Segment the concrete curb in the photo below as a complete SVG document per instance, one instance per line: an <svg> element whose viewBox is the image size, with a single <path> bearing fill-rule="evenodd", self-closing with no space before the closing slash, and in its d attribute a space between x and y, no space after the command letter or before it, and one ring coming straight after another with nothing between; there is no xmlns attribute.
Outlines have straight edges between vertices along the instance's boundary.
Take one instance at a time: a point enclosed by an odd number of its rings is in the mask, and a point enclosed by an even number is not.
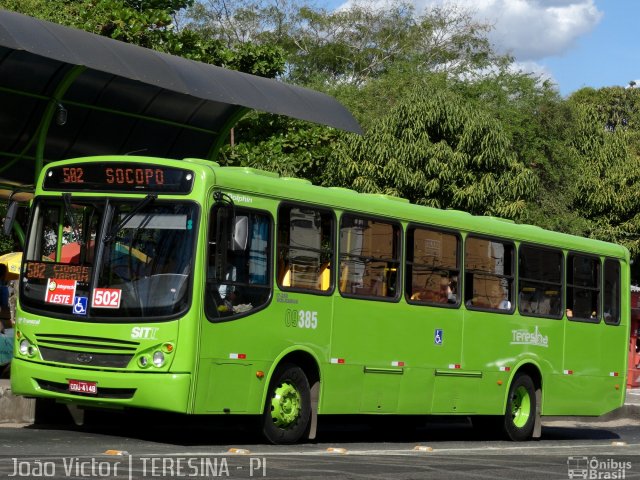
<svg viewBox="0 0 640 480"><path fill-rule="evenodd" d="M11 391L10 380L1 379L0 382L0 423L33 423L35 418L35 400L13 395Z"/></svg>

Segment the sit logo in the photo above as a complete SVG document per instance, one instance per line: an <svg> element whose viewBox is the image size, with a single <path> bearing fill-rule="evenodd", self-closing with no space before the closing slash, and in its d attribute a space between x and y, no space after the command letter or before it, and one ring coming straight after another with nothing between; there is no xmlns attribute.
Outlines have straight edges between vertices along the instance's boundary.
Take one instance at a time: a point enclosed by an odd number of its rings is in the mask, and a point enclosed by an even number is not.
<svg viewBox="0 0 640 480"><path fill-rule="evenodd" d="M154 327L133 327L131 331L131 339L147 339L156 340L156 334L159 329Z"/></svg>

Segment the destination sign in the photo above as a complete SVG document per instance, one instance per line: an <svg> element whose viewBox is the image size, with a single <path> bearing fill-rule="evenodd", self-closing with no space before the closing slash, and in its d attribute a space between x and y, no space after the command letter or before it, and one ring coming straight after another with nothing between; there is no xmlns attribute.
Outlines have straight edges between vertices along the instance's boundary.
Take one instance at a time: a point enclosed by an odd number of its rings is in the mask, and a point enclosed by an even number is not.
<svg viewBox="0 0 640 480"><path fill-rule="evenodd" d="M157 192L162 193L187 194L191 192L194 176L193 172L189 170L150 164L113 162L94 162L52 167L46 172L43 184L44 190L85 191Z"/></svg>
<svg viewBox="0 0 640 480"><path fill-rule="evenodd" d="M90 281L91 267L78 265L59 264L50 262L26 262L26 277L32 279L48 279L52 278L64 280L74 280L78 282L87 283Z"/></svg>

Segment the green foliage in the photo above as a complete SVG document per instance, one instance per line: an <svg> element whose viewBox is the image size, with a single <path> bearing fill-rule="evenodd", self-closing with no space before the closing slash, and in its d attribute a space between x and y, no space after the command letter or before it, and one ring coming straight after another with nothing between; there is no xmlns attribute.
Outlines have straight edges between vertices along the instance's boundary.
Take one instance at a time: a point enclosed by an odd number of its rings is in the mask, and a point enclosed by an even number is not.
<svg viewBox="0 0 640 480"><path fill-rule="evenodd" d="M358 87L385 74L397 64L411 64L414 72L446 72L452 75L469 74L503 61L501 57L494 54L487 39L488 25L476 22L470 12L454 6L430 7L419 16L409 2L398 1L379 7L369 3L352 3L349 8L330 11L313 7L301 1L236 0L209 0L195 4L188 10L189 28L206 33L208 37L219 39L230 47L249 42L261 45L268 44L279 46L286 54L287 70L284 77L293 82L306 85L331 85L346 84Z"/></svg>
<svg viewBox="0 0 640 480"><path fill-rule="evenodd" d="M488 111L492 117L499 120L510 142L514 155L536 175L540 186L534 198L528 202L522 216L521 221L557 231L581 235L588 230L588 222L573 209L575 158L568 142L574 120L571 108L559 95L553 85L533 75L514 71L506 67L473 82L459 82L453 87L466 97Z"/></svg>
<svg viewBox="0 0 640 480"><path fill-rule="evenodd" d="M322 181L327 159L341 135L334 129L318 125L313 125L284 117L262 114L253 114L242 120L234 132L235 138L241 138L245 140L233 146L228 145L222 149L219 162L226 165L247 166L275 172L283 176L305 178L319 185Z"/></svg>
<svg viewBox="0 0 640 480"><path fill-rule="evenodd" d="M147 10L162 10L172 14L174 14L180 10L184 9L193 5L194 0L124 0L125 5L129 8L134 9L141 12Z"/></svg>
<svg viewBox="0 0 640 480"><path fill-rule="evenodd" d="M575 185L574 208L591 223L589 233L592 237L623 244L629 248L633 256L640 254L640 156L634 151L632 139L637 136L637 132L620 122L613 129L610 111L615 111L615 105L610 105L611 110L600 108L604 105L584 100L582 93L573 100L576 120L570 142L577 160L577 168L574 175ZM601 94L606 97L610 92L605 91ZM634 92L629 93L634 97L638 94Z"/></svg>
<svg viewBox="0 0 640 480"><path fill-rule="evenodd" d="M203 32L186 29L178 30L174 22L174 15L180 10L193 5L193 0L0 0L0 7L77 28L125 42L199 61L271 78L284 72L285 64L284 52L280 47L272 45L261 45L249 43L230 48L222 41L207 35Z"/></svg>
<svg viewBox="0 0 640 480"><path fill-rule="evenodd" d="M326 183L353 188L361 192L382 193L408 198L411 202L441 208L461 209L476 214L486 214L515 219L520 217L528 200L534 195L537 185L536 177L521 163L517 161L511 151L508 139L499 123L477 107L469 105L462 96L443 90L424 95L423 90L415 90L372 127L367 137L349 136L346 142L339 143L327 169Z"/></svg>
<svg viewBox="0 0 640 480"><path fill-rule="evenodd" d="M231 51L228 61L225 66L232 69L264 77L273 78L282 74L285 69L285 57L284 52L280 47L273 45L260 45L252 43L244 43L239 45Z"/></svg>

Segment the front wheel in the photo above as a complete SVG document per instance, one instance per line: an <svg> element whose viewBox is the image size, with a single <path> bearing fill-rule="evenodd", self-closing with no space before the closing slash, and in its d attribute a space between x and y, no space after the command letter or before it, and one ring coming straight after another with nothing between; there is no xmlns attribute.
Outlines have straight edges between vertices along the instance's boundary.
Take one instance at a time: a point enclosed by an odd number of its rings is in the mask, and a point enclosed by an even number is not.
<svg viewBox="0 0 640 480"><path fill-rule="evenodd" d="M294 364L282 364L275 372L270 384L263 417L263 433L268 440L275 444L292 444L300 440L308 431L311 412L310 389L308 380L303 370Z"/></svg>
<svg viewBox="0 0 640 480"><path fill-rule="evenodd" d="M535 423L536 409L536 399L535 386L531 378L527 374L522 374L515 377L510 387L504 420L504 431L509 439L515 441L522 441L532 438Z"/></svg>

